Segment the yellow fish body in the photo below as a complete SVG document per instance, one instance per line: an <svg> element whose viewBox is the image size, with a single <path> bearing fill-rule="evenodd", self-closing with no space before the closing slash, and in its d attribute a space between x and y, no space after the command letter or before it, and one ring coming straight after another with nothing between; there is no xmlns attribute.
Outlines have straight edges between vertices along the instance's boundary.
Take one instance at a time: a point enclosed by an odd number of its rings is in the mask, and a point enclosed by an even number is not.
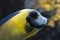
<svg viewBox="0 0 60 40"><path fill-rule="evenodd" d="M25 38L28 34L25 29L27 22L26 23L26 18L29 12L29 9L24 9L22 10L15 16L10 19L6 22L0 26L0 40L25 40Z"/></svg>
<svg viewBox="0 0 60 40"><path fill-rule="evenodd" d="M47 23L47 18L44 17L37 11L33 9L24 9L20 11L17 14L9 19L10 16L12 16L11 14L9 17L7 17L6 19L4 19L2 21L0 21L0 24L1 26L0 26L0 40L25 40L26 38L28 38L34 35L39 31L41 30L40 28L39 29L38 28L34 28L29 25L29 23L26 21L27 16L29 16L29 13L34 11L37 12L38 16L36 20L33 21L36 22L39 25L39 28L42 25ZM6 22L3 21L5 20ZM8 18L9 20L7 20ZM7 21L6 21L7 20ZM2 25L1 25L2 24ZM38 26L37 26L38 27ZM26 29L27 28L27 29Z"/></svg>

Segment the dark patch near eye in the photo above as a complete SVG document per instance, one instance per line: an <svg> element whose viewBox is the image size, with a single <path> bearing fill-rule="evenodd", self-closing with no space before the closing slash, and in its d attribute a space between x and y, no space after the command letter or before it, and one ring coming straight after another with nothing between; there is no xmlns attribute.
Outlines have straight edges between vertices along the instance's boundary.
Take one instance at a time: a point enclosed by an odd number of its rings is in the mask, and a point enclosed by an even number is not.
<svg viewBox="0 0 60 40"><path fill-rule="evenodd" d="M33 11L29 13L29 16L33 19L34 19L38 17L38 13L34 11Z"/></svg>
<svg viewBox="0 0 60 40"><path fill-rule="evenodd" d="M27 16L26 21L29 23L30 27L40 28L44 26L44 23L43 25L39 25L35 22L33 21L28 17Z"/></svg>
<svg viewBox="0 0 60 40"><path fill-rule="evenodd" d="M25 29L27 33L30 33L34 28L27 25L26 25Z"/></svg>

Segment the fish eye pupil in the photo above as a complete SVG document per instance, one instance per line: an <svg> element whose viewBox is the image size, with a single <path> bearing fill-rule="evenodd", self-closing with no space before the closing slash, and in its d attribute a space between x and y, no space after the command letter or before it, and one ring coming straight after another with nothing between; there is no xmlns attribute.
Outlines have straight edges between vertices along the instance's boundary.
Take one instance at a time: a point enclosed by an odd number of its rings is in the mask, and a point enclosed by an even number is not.
<svg viewBox="0 0 60 40"><path fill-rule="evenodd" d="M34 19L38 17L38 13L34 11L32 12L31 13L30 11L29 16Z"/></svg>

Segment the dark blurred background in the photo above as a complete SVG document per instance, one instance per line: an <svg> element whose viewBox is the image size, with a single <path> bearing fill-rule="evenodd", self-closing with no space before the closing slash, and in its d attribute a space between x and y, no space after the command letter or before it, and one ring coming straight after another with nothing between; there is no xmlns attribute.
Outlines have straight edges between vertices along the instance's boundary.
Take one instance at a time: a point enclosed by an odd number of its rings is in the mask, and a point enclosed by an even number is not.
<svg viewBox="0 0 60 40"><path fill-rule="evenodd" d="M20 10L24 8L24 0L0 0L0 19L4 18L5 17L13 12L18 11L16 10Z"/></svg>

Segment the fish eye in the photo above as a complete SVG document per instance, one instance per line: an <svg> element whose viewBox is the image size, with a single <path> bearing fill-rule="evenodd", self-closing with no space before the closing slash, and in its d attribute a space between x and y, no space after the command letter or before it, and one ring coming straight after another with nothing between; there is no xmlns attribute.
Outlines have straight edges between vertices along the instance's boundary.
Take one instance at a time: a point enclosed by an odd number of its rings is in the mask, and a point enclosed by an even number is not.
<svg viewBox="0 0 60 40"><path fill-rule="evenodd" d="M35 19L38 17L38 13L34 11L33 11L29 13L30 18Z"/></svg>

